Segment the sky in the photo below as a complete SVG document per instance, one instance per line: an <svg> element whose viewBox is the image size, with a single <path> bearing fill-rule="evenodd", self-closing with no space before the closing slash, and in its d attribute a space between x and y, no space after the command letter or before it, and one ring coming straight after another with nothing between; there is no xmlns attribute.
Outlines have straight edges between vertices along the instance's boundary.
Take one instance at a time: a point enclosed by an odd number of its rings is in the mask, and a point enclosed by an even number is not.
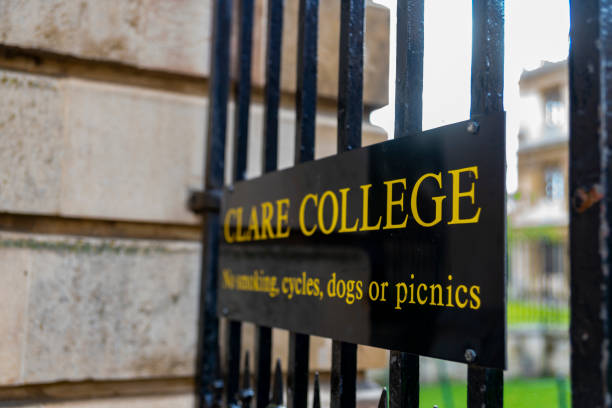
<svg viewBox="0 0 612 408"><path fill-rule="evenodd" d="M425 0L425 35L423 113L423 129L425 130L468 119L470 100L471 26L471 0ZM569 43L569 2L565 0L506 0L505 11L505 65L504 106L507 113L507 188L510 193L517 190L517 157L520 103L518 83L522 71L536 68L544 61L559 61L567 58ZM396 27L396 0L374 0L391 9L389 101L394 102ZM371 122L386 129L390 139L393 135L394 105L389 105L371 113Z"/></svg>

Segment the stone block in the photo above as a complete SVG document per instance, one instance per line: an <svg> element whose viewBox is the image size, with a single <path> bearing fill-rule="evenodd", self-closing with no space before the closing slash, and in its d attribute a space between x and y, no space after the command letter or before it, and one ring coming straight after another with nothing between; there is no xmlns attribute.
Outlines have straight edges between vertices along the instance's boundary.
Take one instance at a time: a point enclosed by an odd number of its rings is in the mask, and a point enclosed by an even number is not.
<svg viewBox="0 0 612 408"><path fill-rule="evenodd" d="M199 97L72 79L54 79L28 74L16 74L0 71L0 90L9 96L1 101L0 126L3 136L0 141L0 212L57 215L69 217L183 224L197 224L201 220L187 210L185 203L191 190L201 188L207 115L207 100ZM280 112L279 135L279 167L283 168L292 166L294 153L295 113L283 107ZM251 109L248 173L252 177L260 172L263 119L263 106L254 104ZM317 116L316 157L322 157L336 153L336 117L323 113ZM386 134L379 128L364 123L363 144L386 140ZM229 153L226 168L229 181L231 162ZM232 135L232 121L228 120L228 135Z"/></svg>
<svg viewBox="0 0 612 408"><path fill-rule="evenodd" d="M199 220L189 212L185 205L190 190L201 187L202 163L207 106L203 98L75 80L65 82L65 139L68 146L64 159L61 204L61 214L69 216L166 222L195 223Z"/></svg>
<svg viewBox="0 0 612 408"><path fill-rule="evenodd" d="M191 96L69 79L65 80L0 71L0 90L4 96L1 101L0 126L0 211L80 217L195 224L200 221L185 206L189 191L202 185L204 138L206 122L206 99Z"/></svg>
<svg viewBox="0 0 612 408"><path fill-rule="evenodd" d="M0 385L40 384L70 381L184 377L193 376L197 341L200 263L200 244L191 242L85 238L49 235L45 236L0 232L0 287L3 304L0 323L3 335L0 344ZM326 371L330 370L331 340L312 336L310 366L312 370ZM383 367L389 359L385 350L359 347L359 369ZM273 358L281 358L285 367L288 353L287 331L275 329ZM244 324L244 349L253 351L253 325Z"/></svg>
<svg viewBox="0 0 612 408"><path fill-rule="evenodd" d="M0 71L0 157L0 211L17 210L21 212L54 214L59 212L62 174L62 164L64 157L64 133L62 91L57 80L38 76L16 74L8 71Z"/></svg>
<svg viewBox="0 0 612 408"><path fill-rule="evenodd" d="M0 3L0 41L4 44L26 48L37 49L89 59L119 62L143 68L208 76L209 68L211 20L212 8L209 0L180 0L176 1L152 0L123 0L110 2L93 0L7 0Z"/></svg>
<svg viewBox="0 0 612 408"><path fill-rule="evenodd" d="M188 242L119 240L1 233L0 238L0 259L11 261L2 263L2 297L10 302L11 318L2 319L3 338L11 341L0 343L0 356L11 356L2 360L2 384L39 383L67 381L187 376L194 374L199 296L200 244Z"/></svg>
<svg viewBox="0 0 612 408"><path fill-rule="evenodd" d="M331 370L332 340L330 339L316 336L310 336L309 361L309 371L329 372ZM357 362L359 370L382 368L386 367L389 360L388 351L377 348L359 345ZM287 370L289 350L288 345L289 331L280 329L273 329L272 344L273 344L272 355L272 359L273 367L277 360L281 360L281 366L283 370ZM251 357L251 368L254 363L253 359L255 347L255 326L249 323L243 324L242 337L242 343L243 354L248 350Z"/></svg>
<svg viewBox="0 0 612 408"><path fill-rule="evenodd" d="M88 59L122 63L146 69L208 77L210 69L211 24L212 6L210 0L123 0L112 2L89 0L5 0L0 3L0 43L23 48L36 49ZM386 8L369 2L366 10L364 93L366 105L381 106L388 102L389 13ZM338 84L339 0L320 3L319 42L319 93L328 98L336 98ZM288 0L286 4L283 45L282 88L290 93L295 90L298 0ZM263 86L265 79L265 57L267 1L257 2L254 27L253 84Z"/></svg>
<svg viewBox="0 0 612 408"><path fill-rule="evenodd" d="M193 394L180 394L178 395L169 395L149 396L114 398L57 402L38 403L26 405L19 405L25 408L166 408L170 407L175 408L191 408L195 406L195 399Z"/></svg>
<svg viewBox="0 0 612 408"><path fill-rule="evenodd" d="M250 109L251 115L249 126L249 134L247 168L247 178L252 178L261 175L261 167L263 124L263 106L254 104ZM283 108L279 111L279 120L278 169L288 168L294 166L295 151L295 111ZM336 154L337 148L337 121L336 117L326 113L318 113L316 120L315 151L315 158L319 159ZM362 145L366 146L387 140L387 134L383 129L364 122L362 136Z"/></svg>
<svg viewBox="0 0 612 408"><path fill-rule="evenodd" d="M380 107L388 104L389 19L389 10L385 7L366 2L364 42L364 105ZM338 92L340 20L340 0L319 2L318 78L317 83L317 92L322 96L336 100ZM297 73L297 49L299 0L287 0L285 4L283 39L281 86L284 90L295 92ZM262 75L258 83L263 85L265 77Z"/></svg>
<svg viewBox="0 0 612 408"><path fill-rule="evenodd" d="M25 341L26 324L28 316L27 311L28 285L28 274L31 269L28 257L16 251L0 251L0 289L1 293L0 324L0 384L9 385L18 383L21 379L22 360L25 350L24 339Z"/></svg>

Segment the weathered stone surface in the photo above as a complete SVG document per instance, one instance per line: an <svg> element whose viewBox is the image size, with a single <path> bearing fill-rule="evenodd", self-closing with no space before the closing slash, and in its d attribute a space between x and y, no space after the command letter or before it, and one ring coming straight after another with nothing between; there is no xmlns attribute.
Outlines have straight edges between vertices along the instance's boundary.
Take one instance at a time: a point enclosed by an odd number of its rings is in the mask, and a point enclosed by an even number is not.
<svg viewBox="0 0 612 408"><path fill-rule="evenodd" d="M8 45L55 52L90 59L118 62L144 68L201 76L209 76L212 8L210 0L123 0L111 2L91 0L5 0L0 3L0 42ZM369 2L366 13L365 84L364 96L366 104L379 106L386 104L388 94L387 90L389 34L389 14L387 9ZM329 98L336 98L338 84L339 0L320 3L319 64L319 94ZM288 0L286 4L283 45L282 86L287 92L295 89L298 0ZM257 2L253 53L253 83L262 87L265 81L265 54L267 1Z"/></svg>
<svg viewBox="0 0 612 408"><path fill-rule="evenodd" d="M65 381L108 380L162 377L184 377L194 375L199 297L200 243L169 241L120 240L0 233L0 288L3 301L0 324L3 335L0 344L0 386ZM312 337L310 363L313 370L325 371L330 369L331 342L327 339ZM387 359L385 350L360 347L359 368L383 367ZM287 331L274 330L274 358L287 359ZM243 348L253 350L253 326L246 324Z"/></svg>
<svg viewBox="0 0 612 408"><path fill-rule="evenodd" d="M3 337L12 341L0 343L0 356L16 355L2 362L2 369L7 363L9 371L2 370L1 384L40 383L68 380L193 376L195 360L199 282L199 243L163 241L140 241L61 237L2 233L0 237L0 259L12 260L2 263L2 299L8 299L13 318L2 320Z"/></svg>
<svg viewBox="0 0 612 408"><path fill-rule="evenodd" d="M157 91L148 91L135 88L99 84L77 80L68 80L65 84L65 129L67 148L64 162L61 204L61 213L69 216L173 222L197 222L196 218L189 213L185 205L190 190L201 186L203 148L202 142L205 132L206 105L203 99Z"/></svg>
<svg viewBox="0 0 612 408"><path fill-rule="evenodd" d="M163 92L74 80L53 79L27 74L14 74L0 70L0 91L2 95L0 121L0 211L23 213L37 213L68 216L182 223L197 223L198 219L187 210L185 203L190 189L201 187L204 128L206 121L206 99Z"/></svg>
<svg viewBox="0 0 612 408"><path fill-rule="evenodd" d="M119 398L115 398L92 400L85 400L62 402L56 402L42 403L27 405L23 405L24 408L170 408L193 408L196 400L192 394L181 394L179 395L168 395L141 397Z"/></svg>
<svg viewBox="0 0 612 408"><path fill-rule="evenodd" d="M366 105L379 106L386 105L388 100L389 23L389 12L387 8L367 2L365 21L364 48L364 100ZM318 75L317 90L320 95L331 98L336 99L338 93L340 18L340 0L320 2L319 7ZM297 42L299 25L298 20L299 0L289 0L285 4L283 35L282 71L281 80L283 89L295 92L297 73ZM262 75L261 85L265 82Z"/></svg>
<svg viewBox="0 0 612 408"><path fill-rule="evenodd" d="M23 253L12 253L0 250L0 300L0 384L14 384L20 381L21 365L24 352L24 342L27 314L27 304L25 300L28 296L28 273L30 269L28 259Z"/></svg>
<svg viewBox="0 0 612 408"><path fill-rule="evenodd" d="M251 117L249 125L249 134L247 166L247 178L251 178L261 174L262 138L263 130L263 106L254 104L251 108ZM292 110L281 109L279 113L278 167L282 169L292 167L294 163L295 153L295 114ZM318 114L316 120L315 158L321 158L336 154L337 148L337 117L327 114ZM363 122L362 145L366 146L387 140L387 134L383 129Z"/></svg>
<svg viewBox="0 0 612 408"><path fill-rule="evenodd" d="M185 203L191 189L201 189L208 102L203 98L72 79L50 79L34 75L0 72L0 92L7 91L8 98L2 98L0 147L0 211L19 213L36 213L88 218L153 222L197 224L200 220L187 210ZM282 169L293 164L295 113L283 108L280 113L279 136L279 164ZM260 173L263 109L261 105L254 105L251 109L248 173L252 176ZM317 118L317 158L333 154L336 147L336 117L320 113ZM386 134L380 129L364 123L364 144L385 140ZM233 129L229 120L229 136Z"/></svg>
<svg viewBox="0 0 612 408"><path fill-rule="evenodd" d="M311 335L310 340L309 371L329 372L331 368L332 341L329 339ZM357 366L359 370L381 368L386 367L388 360L388 351L382 349L359 345L358 350ZM288 344L289 331L278 329L273 329L273 338L272 361L280 360L283 371L287 369L289 351ZM250 351L251 360L253 356L255 332L253 324L248 323L243 325L242 347L243 352ZM251 361L251 368L255 361Z"/></svg>
<svg viewBox="0 0 612 408"><path fill-rule="evenodd" d="M0 157L0 211L8 209L18 209L22 212L35 213L57 213L59 209L59 192L61 188L62 161L64 157L62 93L58 81L42 77L17 74L0 70Z"/></svg>
<svg viewBox="0 0 612 408"><path fill-rule="evenodd" d="M91 59L115 61L150 69L156 69L208 76L212 8L209 0L182 0L169 2L162 0L124 0L111 2L94 0L5 0L0 3L0 41L5 44L26 48L41 49Z"/></svg>
<svg viewBox="0 0 612 408"><path fill-rule="evenodd" d="M390 15L389 10L385 7L368 1L366 11L364 62L365 67L364 72L364 104L373 106L380 107L394 101L388 101L389 95L388 81L389 73L389 65L390 43L389 45ZM395 61L390 62L395 64Z"/></svg>

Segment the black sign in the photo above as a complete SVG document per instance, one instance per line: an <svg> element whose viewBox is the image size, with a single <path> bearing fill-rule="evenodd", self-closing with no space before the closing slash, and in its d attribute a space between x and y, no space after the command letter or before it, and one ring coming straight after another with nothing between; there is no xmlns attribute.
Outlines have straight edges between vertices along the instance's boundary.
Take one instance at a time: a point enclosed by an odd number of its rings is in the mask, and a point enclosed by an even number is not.
<svg viewBox="0 0 612 408"><path fill-rule="evenodd" d="M299 165L238 184L224 192L221 215L223 224L220 250L218 311L223 315L233 319L351 342L462 362L470 355L479 366L505 368L505 115L501 113L478 118L476 122L463 122Z"/></svg>

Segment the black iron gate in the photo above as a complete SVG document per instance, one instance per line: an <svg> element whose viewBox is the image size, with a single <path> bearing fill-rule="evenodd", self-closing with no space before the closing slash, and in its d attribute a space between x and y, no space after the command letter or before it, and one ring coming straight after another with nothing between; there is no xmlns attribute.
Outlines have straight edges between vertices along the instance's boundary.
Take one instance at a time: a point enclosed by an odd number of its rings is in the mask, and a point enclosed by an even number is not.
<svg viewBox="0 0 612 408"><path fill-rule="evenodd" d="M612 305L610 301L608 257L611 252L609 234L612 211L605 211L611 203L606 193L611 182L610 150L612 143L609 133L612 123L608 105L612 74L612 0L576 0L571 3L570 97L571 101L570 168L571 218L570 226L572 273L572 379L573 405L577 407L610 406L612 384L608 316L612 316ZM232 8L237 6L239 20L237 77L233 93L235 102L233 172L235 182L245 178L250 97L251 52L254 0L214 0L212 60L205 183L205 192L193 195L191 209L204 215L202 281L197 389L200 406L249 405L253 395L255 406L282 405L282 377L278 365L270 401L272 328L257 326L255 344L255 390L250 389L248 361L244 371L242 388L239 384L240 371L241 321L227 321L224 373L220 370L219 325L216 308L219 217L219 201L224 182L224 161L227 109L230 90L230 33ZM471 116L503 111L504 0L473 0L471 91ZM422 110L424 28L424 0L398 0L395 120L395 137L405 137L421 130ZM363 75L364 0L341 0L340 51L338 105L338 153L361 147ZM317 72L318 0L300 0L297 68L295 163L314 160ZM278 113L280 101L280 70L283 15L283 0L268 0L264 138L262 169L264 173L276 170L278 146ZM419 356L391 350L389 402L390 407L419 407ZM356 403L356 345L335 341L332 348L331 407L353 408ZM290 332L287 389L288 407L303 408L307 406L309 339L307 335ZM468 407L501 407L503 403L503 374L501 370L482 368L470 363L470 356L465 355L468 366ZM387 396L383 390L380 404L386 404ZM315 390L314 406L319 406L318 394Z"/></svg>

